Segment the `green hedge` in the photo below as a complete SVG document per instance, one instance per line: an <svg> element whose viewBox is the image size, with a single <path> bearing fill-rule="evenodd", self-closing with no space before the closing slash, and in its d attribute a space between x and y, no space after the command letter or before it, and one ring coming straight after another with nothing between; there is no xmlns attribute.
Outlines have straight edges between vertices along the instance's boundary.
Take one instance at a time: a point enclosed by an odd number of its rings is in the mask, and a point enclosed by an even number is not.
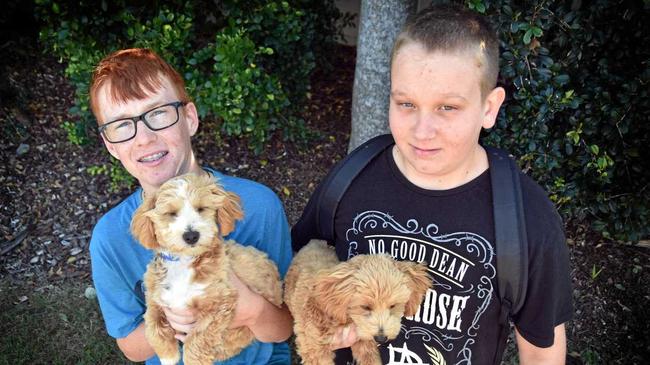
<svg viewBox="0 0 650 365"><path fill-rule="evenodd" d="M638 0L552 1L464 0L467 6L486 15L498 28L502 52L501 83L507 90L508 97L498 119L497 127L483 135L487 142L504 147L520 158L521 166L546 188L566 219L575 224L588 224L608 238L630 242L649 237L648 219L650 215L649 163L644 152L645 142L650 140L648 83L650 78L650 38L645 22L649 14L650 2ZM222 120L222 132L231 135L249 135L252 148L259 150L274 131L283 131L285 138L303 139L307 133L299 114L309 90L309 77L317 61L325 58L338 34L337 21L350 21L329 1L243 1L229 0L218 3L204 1L184 2L102 1L97 8L97 2L78 1L73 4L48 0L36 0L37 13L43 25L41 40L67 65L66 75L76 88L76 102L71 111L75 118L64 125L72 142L83 143L89 140L84 129L95 124L89 113L86 95L92 67L107 53L118 48L144 46L154 48L183 73L202 117L213 115Z"/></svg>
<svg viewBox="0 0 650 365"><path fill-rule="evenodd" d="M96 126L88 105L88 86L93 68L102 57L117 49L133 47L147 47L155 50L185 76L189 93L195 100L201 117L212 116L221 120L222 131L229 135L249 136L251 148L259 152L273 132L280 129L289 140L303 140L309 135L300 116L310 85L309 78L317 63L340 34L337 21L348 19L333 5L333 0L323 1L248 1L228 0L216 3L211 1L92 1L63 2L54 0L36 0L36 13L43 26L40 35L41 41L67 65L64 73L76 89L75 106L70 111L75 119L64 125L70 142L80 144L89 142L88 131Z"/></svg>
<svg viewBox="0 0 650 365"><path fill-rule="evenodd" d="M650 126L648 119L650 100L648 93L650 77L650 34L647 30L650 1L571 1L565 2L543 1L491 1L471 0L464 3L472 9L485 13L498 28L502 51L500 83L506 87L508 96L499 116L497 127L485 136L489 143L503 146L519 157L522 167L545 186L567 220L580 224L587 223L608 238L630 242L649 237L650 197L650 163L644 151L650 139Z"/></svg>

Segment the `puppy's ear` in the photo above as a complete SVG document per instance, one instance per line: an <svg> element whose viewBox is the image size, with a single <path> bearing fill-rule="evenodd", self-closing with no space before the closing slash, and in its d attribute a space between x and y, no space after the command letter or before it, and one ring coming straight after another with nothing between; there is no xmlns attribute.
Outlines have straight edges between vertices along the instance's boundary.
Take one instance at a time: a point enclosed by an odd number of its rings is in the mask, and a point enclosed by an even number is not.
<svg viewBox="0 0 650 365"><path fill-rule="evenodd" d="M404 316L411 316L415 315L427 291L432 285L432 280L427 271L427 267L423 264L405 261L398 261L397 264L399 268L408 278L408 286L411 291L411 294L408 301L405 306Z"/></svg>
<svg viewBox="0 0 650 365"><path fill-rule="evenodd" d="M160 247L156 238L153 222L149 216L155 205L156 194L153 196L146 197L140 207L135 212L131 222L131 231L134 237L146 248L154 250Z"/></svg>
<svg viewBox="0 0 650 365"><path fill-rule="evenodd" d="M312 296L323 311L340 323L346 323L348 318L348 308L352 297L355 293L357 289L353 282L353 267L349 262L345 262L338 265L336 270L331 273L318 276L317 281Z"/></svg>
<svg viewBox="0 0 650 365"><path fill-rule="evenodd" d="M217 223L220 229L222 236L226 236L234 230L236 221L243 218L243 213L240 204L240 199L236 194L219 189L221 190L220 194L223 198L221 206L217 211L216 216Z"/></svg>

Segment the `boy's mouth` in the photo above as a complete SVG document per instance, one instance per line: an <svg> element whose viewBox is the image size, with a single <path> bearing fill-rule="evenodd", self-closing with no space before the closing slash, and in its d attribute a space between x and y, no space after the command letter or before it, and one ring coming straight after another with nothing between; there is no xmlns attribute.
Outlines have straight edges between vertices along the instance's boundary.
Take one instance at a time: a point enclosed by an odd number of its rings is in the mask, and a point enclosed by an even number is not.
<svg viewBox="0 0 650 365"><path fill-rule="evenodd" d="M412 147L417 155L432 155L437 153L442 150L438 148L421 148L414 146L412 146Z"/></svg>
<svg viewBox="0 0 650 365"><path fill-rule="evenodd" d="M138 159L138 162L146 163L150 163L155 162L161 159L167 155L169 153L166 151L161 151L163 152L158 152L148 155L142 157Z"/></svg>

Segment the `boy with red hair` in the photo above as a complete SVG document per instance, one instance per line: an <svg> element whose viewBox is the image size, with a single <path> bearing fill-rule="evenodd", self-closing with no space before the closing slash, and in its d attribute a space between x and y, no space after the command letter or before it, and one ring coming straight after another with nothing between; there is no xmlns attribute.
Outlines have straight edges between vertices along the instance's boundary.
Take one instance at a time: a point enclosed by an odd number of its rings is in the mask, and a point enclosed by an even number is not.
<svg viewBox="0 0 650 365"><path fill-rule="evenodd" d="M212 168L199 166L192 149L191 140L199 125L197 110L187 93L181 76L153 51L146 49L126 49L114 53L101 60L94 73L90 89L91 108L97 120L103 141L110 154L121 162L125 169L138 180L140 188L100 218L93 231L90 247L93 279L108 333L115 338L119 347L128 359L153 364L160 363L144 335L143 315L146 309L143 295L142 278L153 253L136 242L129 232L131 218L145 195L153 194L166 180L185 173L208 174L218 180L226 189L240 195L244 218L227 238L255 247L266 253L277 265L281 275L285 273L291 260L290 238L287 220L280 200L270 189L253 181L227 176ZM229 360L227 364L290 364L290 353L285 340L292 334L292 318L285 306L280 309L249 289L234 275L233 284L240 290L233 327L246 326L254 333L257 340L235 357ZM182 341L194 325L195 314L187 308L166 308L165 312L170 324L177 332L177 338Z"/></svg>

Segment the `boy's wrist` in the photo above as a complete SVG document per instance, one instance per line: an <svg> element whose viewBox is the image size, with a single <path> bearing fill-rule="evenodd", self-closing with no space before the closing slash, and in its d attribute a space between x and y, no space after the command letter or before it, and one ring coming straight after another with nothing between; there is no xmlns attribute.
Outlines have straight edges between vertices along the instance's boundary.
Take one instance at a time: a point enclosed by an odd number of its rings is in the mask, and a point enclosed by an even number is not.
<svg viewBox="0 0 650 365"><path fill-rule="evenodd" d="M252 330L258 325L260 319L265 311L265 307L267 303L264 297L254 292L250 299L249 303L250 307L249 316L245 322L247 327Z"/></svg>

